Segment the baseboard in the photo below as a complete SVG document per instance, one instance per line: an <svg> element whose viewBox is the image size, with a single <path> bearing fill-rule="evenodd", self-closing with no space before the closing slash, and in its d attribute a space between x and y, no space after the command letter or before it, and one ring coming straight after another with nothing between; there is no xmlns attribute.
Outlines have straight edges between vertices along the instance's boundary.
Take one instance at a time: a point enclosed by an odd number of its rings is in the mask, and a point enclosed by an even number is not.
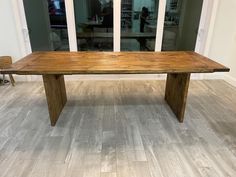
<svg viewBox="0 0 236 177"><path fill-rule="evenodd" d="M93 75L73 75L65 76L65 79L68 81L88 80L164 80L166 78L166 74L106 74L101 74L95 75L91 74Z"/></svg>
<svg viewBox="0 0 236 177"><path fill-rule="evenodd" d="M236 87L236 78L233 77L227 74L226 75L225 73L224 80L233 86Z"/></svg>
<svg viewBox="0 0 236 177"><path fill-rule="evenodd" d="M225 74L226 73L205 73L203 74L202 75L202 79L205 80L220 80L218 79L224 80Z"/></svg>
<svg viewBox="0 0 236 177"><path fill-rule="evenodd" d="M28 76L24 75L13 75L13 77L15 80L16 81L22 82L29 81L30 81ZM9 80L9 76L7 73L5 76L7 80Z"/></svg>
<svg viewBox="0 0 236 177"><path fill-rule="evenodd" d="M166 78L166 74L111 74L107 75L103 74L98 74L100 75L71 75L65 76L66 81L70 81L89 80L165 80ZM192 74L192 75L191 79L196 80L213 80L220 79L224 80L230 84L236 87L236 78L224 73L209 73L205 74ZM18 75L14 75L15 80L18 81L42 81L42 77L40 76L32 76ZM6 77L8 77L7 74Z"/></svg>
<svg viewBox="0 0 236 177"><path fill-rule="evenodd" d="M65 78L66 81L72 81L89 80L165 80L166 78L166 74L90 74L88 75L66 75ZM37 75L35 76L16 75L14 75L15 80L18 81L42 81L42 76Z"/></svg>
<svg viewBox="0 0 236 177"><path fill-rule="evenodd" d="M90 74L88 75L66 75L65 77L66 81L71 81L90 80L165 80L167 75L168 74ZM14 75L14 77L16 80L17 81L42 81L42 77L40 76L30 76L18 75ZM202 74L192 74L191 77L192 80L196 80L207 79L211 78L212 79L219 79L219 76L205 76L204 78Z"/></svg>
<svg viewBox="0 0 236 177"><path fill-rule="evenodd" d="M204 74L203 79L208 80L214 80L219 79L224 80L228 83L235 87L236 87L236 78L235 78L231 76L227 73L213 73L209 74Z"/></svg>

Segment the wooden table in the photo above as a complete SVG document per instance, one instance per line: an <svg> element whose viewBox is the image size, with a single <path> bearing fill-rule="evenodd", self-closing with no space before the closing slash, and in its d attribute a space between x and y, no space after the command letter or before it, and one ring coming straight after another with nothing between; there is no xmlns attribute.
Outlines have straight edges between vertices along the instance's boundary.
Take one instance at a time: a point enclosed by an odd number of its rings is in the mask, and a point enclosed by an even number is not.
<svg viewBox="0 0 236 177"><path fill-rule="evenodd" d="M203 73L224 72L228 72L230 69L205 57L193 52L115 52L37 52L29 55L13 64L10 69L1 70L0 72L6 74L33 75L42 75L47 99L51 123L54 127L67 100L66 91L64 79L64 75L81 74L154 74L167 73L167 77L165 95L165 99L173 111L180 122L183 122L186 102L189 83L191 73Z"/></svg>

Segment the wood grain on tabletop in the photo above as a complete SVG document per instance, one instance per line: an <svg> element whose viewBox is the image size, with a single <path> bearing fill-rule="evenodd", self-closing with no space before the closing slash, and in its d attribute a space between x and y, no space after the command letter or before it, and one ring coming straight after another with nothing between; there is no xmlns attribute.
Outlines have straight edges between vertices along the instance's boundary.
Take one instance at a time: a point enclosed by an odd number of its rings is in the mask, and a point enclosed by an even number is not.
<svg viewBox="0 0 236 177"><path fill-rule="evenodd" d="M35 52L14 63L11 68L1 71L3 73L18 74L29 75L36 74L40 75L45 74L112 74L148 74L171 73L202 73L221 72L228 71L230 69L212 60L194 52Z"/></svg>

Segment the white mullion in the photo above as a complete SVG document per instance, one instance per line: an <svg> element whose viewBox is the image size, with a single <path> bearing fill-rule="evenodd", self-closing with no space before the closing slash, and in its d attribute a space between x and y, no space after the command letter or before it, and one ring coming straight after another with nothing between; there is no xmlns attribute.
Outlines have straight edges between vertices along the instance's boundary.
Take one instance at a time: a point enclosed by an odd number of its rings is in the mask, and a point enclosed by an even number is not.
<svg viewBox="0 0 236 177"><path fill-rule="evenodd" d="M158 51L161 51L162 45L163 34L164 28L165 13L166 9L166 0L160 0L159 3L158 13L157 22L156 34L155 49L156 53Z"/></svg>
<svg viewBox="0 0 236 177"><path fill-rule="evenodd" d="M216 17L220 2L219 0L214 0L213 2L212 0L210 5L213 6L212 9L210 20L210 24L209 24L206 42L203 54L206 56L210 55L209 54L211 44L212 40L213 33L216 20Z"/></svg>
<svg viewBox="0 0 236 177"><path fill-rule="evenodd" d="M18 0L16 1L12 0L12 4L15 17L16 27L18 34L19 39L21 48L21 51L22 57L28 54L32 53L32 52L29 35L26 19L25 14L23 0Z"/></svg>
<svg viewBox="0 0 236 177"><path fill-rule="evenodd" d="M203 0L201 15L200 21L199 24L198 33L195 48L195 52L197 52L201 54L204 54L208 37L208 32L212 23L212 22L216 21L211 19L214 14L214 10L218 10L215 8L218 7L217 2L218 4L218 0Z"/></svg>
<svg viewBox="0 0 236 177"><path fill-rule="evenodd" d="M23 0L19 0L15 1L16 0L11 0L11 4L13 9L16 26L17 34L19 40L21 55L21 57L23 57L31 53L32 53L30 41L27 24L25 14ZM27 81L31 81L32 80L32 76L28 75L24 77Z"/></svg>
<svg viewBox="0 0 236 177"><path fill-rule="evenodd" d="M76 29L75 20L74 5L73 0L65 0L66 17L67 21L68 36L69 42L70 51L78 51L77 46L77 42Z"/></svg>
<svg viewBox="0 0 236 177"><path fill-rule="evenodd" d="M113 48L114 52L118 52L120 51L120 47L121 43L120 45L121 38L120 40L121 34L121 0L114 0L113 5L113 15L114 13L113 18L114 23L113 26Z"/></svg>

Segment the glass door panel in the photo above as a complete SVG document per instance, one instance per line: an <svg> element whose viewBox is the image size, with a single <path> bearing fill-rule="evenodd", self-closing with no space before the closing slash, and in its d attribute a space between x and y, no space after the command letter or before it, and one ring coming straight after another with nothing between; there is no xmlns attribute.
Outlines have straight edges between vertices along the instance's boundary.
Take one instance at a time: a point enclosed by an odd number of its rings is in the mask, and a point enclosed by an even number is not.
<svg viewBox="0 0 236 177"><path fill-rule="evenodd" d="M65 50L69 51L69 44L68 37L67 22L66 17L65 4L64 0L48 0L48 5L51 29L51 38L53 42L53 46L54 50L64 51Z"/></svg>
<svg viewBox="0 0 236 177"><path fill-rule="evenodd" d="M155 49L156 30L157 24L157 19L159 3L159 0L121 0L121 51L154 51Z"/></svg>
<svg viewBox="0 0 236 177"><path fill-rule="evenodd" d="M65 9L65 5L64 0L43 0L37 1L27 0L23 0L27 25L29 33L30 40L32 51L69 51L69 46L67 28L66 14Z"/></svg>
<svg viewBox="0 0 236 177"><path fill-rule="evenodd" d="M162 45L162 50L165 51L177 51L181 50L188 51L194 51L197 37L199 24L201 15L203 0L167 0L165 18L164 29Z"/></svg>
<svg viewBox="0 0 236 177"><path fill-rule="evenodd" d="M113 51L113 0L74 0L75 21L78 49L80 51Z"/></svg>

